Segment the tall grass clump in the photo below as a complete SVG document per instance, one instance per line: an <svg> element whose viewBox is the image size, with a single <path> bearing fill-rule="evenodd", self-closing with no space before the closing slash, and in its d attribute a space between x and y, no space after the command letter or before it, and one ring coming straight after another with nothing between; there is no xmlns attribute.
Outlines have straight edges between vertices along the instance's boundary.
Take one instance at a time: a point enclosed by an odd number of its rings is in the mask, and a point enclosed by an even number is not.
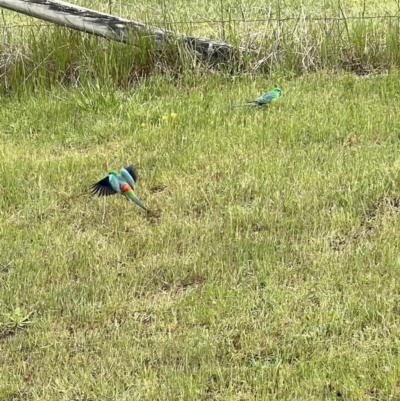
<svg viewBox="0 0 400 401"><path fill-rule="evenodd" d="M7 41L3 41L0 48L2 62L0 66L0 73L4 78L0 83L1 92L16 92L46 88L56 85L79 87L89 82L95 82L101 85L112 84L121 89L132 86L135 81L151 74L158 74L168 71L183 71L191 61L186 57L187 52L181 52L174 43L166 43L161 47L148 37L136 35L132 40L132 44L125 44L74 31L60 27L46 26L37 30L31 27L24 30L22 35Z"/></svg>

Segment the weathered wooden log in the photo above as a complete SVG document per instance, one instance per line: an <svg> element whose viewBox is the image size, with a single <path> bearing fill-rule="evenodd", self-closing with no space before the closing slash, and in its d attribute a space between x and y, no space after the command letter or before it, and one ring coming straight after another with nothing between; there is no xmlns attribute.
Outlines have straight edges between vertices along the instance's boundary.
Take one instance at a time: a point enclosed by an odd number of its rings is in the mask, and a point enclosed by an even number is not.
<svg viewBox="0 0 400 401"><path fill-rule="evenodd" d="M85 8L59 0L0 0L0 7L14 11L59 25L110 39L127 43L132 39L132 32L152 37L157 42L170 42L181 41L190 48L196 51L209 60L215 62L226 60L235 53L235 49L233 45L223 42L210 39L184 35L179 35L167 30L151 26L138 22ZM242 48L239 48L240 53L246 50Z"/></svg>

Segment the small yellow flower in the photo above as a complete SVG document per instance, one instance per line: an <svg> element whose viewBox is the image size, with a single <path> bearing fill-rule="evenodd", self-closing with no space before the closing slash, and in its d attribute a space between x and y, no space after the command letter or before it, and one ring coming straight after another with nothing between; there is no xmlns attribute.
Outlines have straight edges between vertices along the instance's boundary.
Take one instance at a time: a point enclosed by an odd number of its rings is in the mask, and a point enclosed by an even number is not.
<svg viewBox="0 0 400 401"><path fill-rule="evenodd" d="M146 123L142 123L141 126L142 128L143 126L143 128L147 126Z"/></svg>
<svg viewBox="0 0 400 401"><path fill-rule="evenodd" d="M167 120L168 118L168 116L164 115L162 116L162 120Z"/></svg>
<svg viewBox="0 0 400 401"><path fill-rule="evenodd" d="M175 119L177 116L177 114L173 112L172 111L170 115L172 119Z"/></svg>

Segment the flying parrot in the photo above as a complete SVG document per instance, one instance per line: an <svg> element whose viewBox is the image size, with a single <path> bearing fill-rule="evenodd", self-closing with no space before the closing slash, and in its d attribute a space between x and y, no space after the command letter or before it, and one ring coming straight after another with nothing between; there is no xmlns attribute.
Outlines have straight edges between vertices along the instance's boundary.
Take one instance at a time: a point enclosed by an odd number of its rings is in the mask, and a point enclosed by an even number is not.
<svg viewBox="0 0 400 401"><path fill-rule="evenodd" d="M137 174L133 166L131 165L121 169L119 174L115 171L111 170L108 175L96 183L93 184L90 188L92 192L92 195L98 194L98 196L106 196L113 195L117 193L125 196L127 200L131 200L143 210L147 213L147 210L137 197L134 191L136 180L137 182Z"/></svg>
<svg viewBox="0 0 400 401"><path fill-rule="evenodd" d="M272 90L266 93L252 101L244 104L240 104L232 106L233 107L248 106L261 106L276 102L282 94L282 90L278 87L277 87Z"/></svg>

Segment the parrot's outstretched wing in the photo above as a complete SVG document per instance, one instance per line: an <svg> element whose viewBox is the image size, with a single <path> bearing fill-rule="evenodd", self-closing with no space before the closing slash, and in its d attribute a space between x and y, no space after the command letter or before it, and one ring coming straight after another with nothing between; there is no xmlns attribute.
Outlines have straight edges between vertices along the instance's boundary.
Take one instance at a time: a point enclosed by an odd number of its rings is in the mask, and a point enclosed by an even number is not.
<svg viewBox="0 0 400 401"><path fill-rule="evenodd" d="M117 193L111 186L109 180L109 176L108 176L93 184L90 188L92 192L92 195L98 194L98 196L106 196L113 195Z"/></svg>
<svg viewBox="0 0 400 401"><path fill-rule="evenodd" d="M138 178L137 173L134 167L132 166L134 165L130 165L126 167L123 168L128 171L129 175L130 174L136 184Z"/></svg>
<svg viewBox="0 0 400 401"><path fill-rule="evenodd" d="M124 168L123 167L120 171L120 175L125 181L129 183L129 185L133 188L135 188L137 178L137 174L132 165L129 166Z"/></svg>

